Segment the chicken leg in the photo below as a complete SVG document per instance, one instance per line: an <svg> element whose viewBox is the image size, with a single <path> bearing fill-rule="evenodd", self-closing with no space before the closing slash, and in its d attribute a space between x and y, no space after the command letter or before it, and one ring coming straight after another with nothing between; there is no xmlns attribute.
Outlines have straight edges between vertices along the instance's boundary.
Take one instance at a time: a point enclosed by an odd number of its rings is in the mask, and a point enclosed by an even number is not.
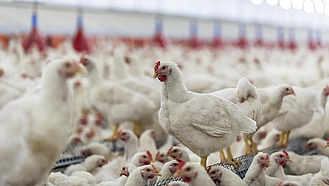
<svg viewBox="0 0 329 186"><path fill-rule="evenodd" d="M280 138L278 143L278 147L283 148L284 147L284 143L286 132L281 132Z"/></svg>
<svg viewBox="0 0 329 186"><path fill-rule="evenodd" d="M117 138L117 132L119 128L120 124L116 124L113 130L112 136L109 138L105 140L107 141L115 141Z"/></svg>
<svg viewBox="0 0 329 186"><path fill-rule="evenodd" d="M252 136L251 136L249 140L250 140L251 144L252 152L255 156L259 151L257 147L259 145L253 141Z"/></svg>
<svg viewBox="0 0 329 186"><path fill-rule="evenodd" d="M225 162L226 160L226 158L223 150L220 150L220 157L221 163Z"/></svg>
<svg viewBox="0 0 329 186"><path fill-rule="evenodd" d="M228 147L226 151L227 151L227 160L229 164L233 165L236 170L240 167L241 163L240 161L233 158L230 147Z"/></svg>
<svg viewBox="0 0 329 186"><path fill-rule="evenodd" d="M135 121L134 125L133 126L133 130L137 137L139 137L142 133L143 132L142 127L142 121Z"/></svg>
<svg viewBox="0 0 329 186"><path fill-rule="evenodd" d="M207 164L206 166L207 161L207 157L202 157L200 161L200 165L202 165L205 169L206 171L207 169Z"/></svg>
<svg viewBox="0 0 329 186"><path fill-rule="evenodd" d="M248 136L243 135L243 137L245 145L246 150L246 154L250 154L251 152L251 151L248 138L246 137Z"/></svg>
<svg viewBox="0 0 329 186"><path fill-rule="evenodd" d="M284 148L287 148L288 147L289 139L291 131L287 131L285 135L284 144Z"/></svg>

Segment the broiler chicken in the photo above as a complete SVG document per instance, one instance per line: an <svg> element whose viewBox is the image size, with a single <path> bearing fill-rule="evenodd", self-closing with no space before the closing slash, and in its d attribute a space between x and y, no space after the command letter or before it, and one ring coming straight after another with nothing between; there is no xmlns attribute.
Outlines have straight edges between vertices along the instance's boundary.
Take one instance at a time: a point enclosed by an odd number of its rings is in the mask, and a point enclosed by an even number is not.
<svg viewBox="0 0 329 186"><path fill-rule="evenodd" d="M197 186L204 185L211 186L215 186L215 184L208 175L204 168L202 166L188 162L182 161L179 165L175 174L174 175L175 178L181 177L184 182L190 183L191 186Z"/></svg>
<svg viewBox="0 0 329 186"><path fill-rule="evenodd" d="M211 93L211 95L217 96L223 98L224 98L239 106L243 109L244 113L244 115L252 119L257 123L260 118L262 110L262 107L261 102L256 91L256 87L255 87L251 84L247 78L241 78L238 82L236 88L229 88L218 91ZM246 148L246 154L248 154L252 152L257 153L257 144L253 142L252 138L253 134L248 134L250 135L245 134L244 136L244 140ZM228 158L229 160L233 158L229 147L227 150ZM221 157L223 157L225 153L221 152ZM251 152L250 146L252 147L252 151ZM225 162L225 159L221 160ZM257 126L258 128L261 126ZM250 140L250 145L249 143Z"/></svg>
<svg viewBox="0 0 329 186"><path fill-rule="evenodd" d="M278 146L285 149L288 145L289 138L291 130L301 127L305 125L310 122L315 112L318 108L318 102L315 94L311 91L307 89L294 86L293 88L296 93L296 96L287 96L284 98L282 106L277 117L273 121L274 127L278 130L282 132L278 144Z"/></svg>
<svg viewBox="0 0 329 186"><path fill-rule="evenodd" d="M247 184L237 175L231 171L223 167L219 166L211 166L213 167L209 167L207 171L211 179L216 183L221 186L231 185L242 186L247 186Z"/></svg>
<svg viewBox="0 0 329 186"><path fill-rule="evenodd" d="M277 86L272 86L265 88L261 88L257 89L257 92L261 101L262 105L262 114L258 122L257 123L258 127L264 126L266 124L270 121L272 121L278 114L281 108L283 99L285 96L292 95L296 95L293 88L291 86L279 85ZM284 139L285 136L281 135L280 137L282 137L279 139Z"/></svg>
<svg viewBox="0 0 329 186"><path fill-rule="evenodd" d="M174 62L168 62L161 64L159 60L154 67L154 78L158 78L162 83L162 94L161 108L159 112L159 121L164 130L170 135L172 135L196 154L201 157L201 164L206 169L207 156L214 152L217 152L230 146L235 140L239 132L252 133L257 129L255 121L245 116L242 109L228 100L209 95L195 93L187 91L183 83L182 76L180 70Z"/></svg>
<svg viewBox="0 0 329 186"><path fill-rule="evenodd" d="M116 83L105 80L101 75L96 62L92 58L88 56L81 57L81 63L86 67L89 74L89 78L91 86L90 89L89 100L92 107L104 116L104 117L107 122L107 124L111 124L115 125L112 137L107 140L114 140L120 123L127 121L139 123L145 119L147 120L150 115L154 113L156 108L154 102L145 96L126 87Z"/></svg>
<svg viewBox="0 0 329 186"><path fill-rule="evenodd" d="M137 168L130 174L126 183L127 186L135 186L148 185L148 180L151 179L156 176L161 176L161 173L158 172L155 167L150 165L146 165L146 166L139 167Z"/></svg>
<svg viewBox="0 0 329 186"><path fill-rule="evenodd" d="M329 149L324 146L327 145L327 141L320 138L314 138L309 140L308 140L306 144L305 143L304 148L303 150L305 151L310 150L314 150L318 153L324 155L329 156Z"/></svg>
<svg viewBox="0 0 329 186"><path fill-rule="evenodd" d="M248 186L276 186L283 180L276 178L270 177L266 175L265 176L264 169L270 165L270 158L268 154L261 152L259 152L254 158L246 174L244 179L243 179Z"/></svg>
<svg viewBox="0 0 329 186"><path fill-rule="evenodd" d="M94 175L95 174L96 174L99 169L104 165L108 163L108 159L101 155L92 155L88 157L83 162L79 164L71 165L68 167L67 168L64 173L65 175L70 176L73 172L78 171L84 171L89 172Z"/></svg>
<svg viewBox="0 0 329 186"><path fill-rule="evenodd" d="M173 160L168 162L164 164L161 170L161 172L162 176L157 178L157 181L160 181L168 179L173 177L180 163L179 161L180 161L178 158L177 160Z"/></svg>
<svg viewBox="0 0 329 186"><path fill-rule="evenodd" d="M308 186L313 176L312 174L307 174L299 176L289 175L287 175L285 174L282 166L285 166L289 161L291 162L289 155L286 151L282 151L284 152L276 152L270 155L270 165L265 171L268 176L275 177L279 178L285 181L296 181L300 183L305 186Z"/></svg>
<svg viewBox="0 0 329 186"><path fill-rule="evenodd" d="M309 139L314 138L322 138L325 134L326 131L324 129L326 124L325 122L326 112L324 112L326 108L327 98L329 94L329 86L325 86L325 88L321 89L320 90L319 95L319 99L318 103L319 107L318 108L322 111L316 112L315 112L310 122L307 124L301 127L291 131L290 139L292 139L296 137L301 137Z"/></svg>
<svg viewBox="0 0 329 186"><path fill-rule="evenodd" d="M43 73L41 92L38 94L27 95L9 103L0 112L0 152L0 185L25 186L35 185L46 181L49 172L59 156L64 149L70 133L72 129L72 119L71 96L65 80L73 77L76 73L82 71L76 59L71 57L64 57L51 60L47 63Z"/></svg>

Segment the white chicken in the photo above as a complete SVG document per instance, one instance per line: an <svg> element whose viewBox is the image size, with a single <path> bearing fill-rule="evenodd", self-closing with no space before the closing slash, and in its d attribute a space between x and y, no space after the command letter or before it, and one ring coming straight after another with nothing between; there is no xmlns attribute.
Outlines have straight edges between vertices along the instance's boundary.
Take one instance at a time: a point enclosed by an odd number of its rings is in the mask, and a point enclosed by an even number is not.
<svg viewBox="0 0 329 186"><path fill-rule="evenodd" d="M180 177L181 177L184 182L190 183L191 186L197 186L204 185L211 186L215 186L215 184L208 175L204 168L202 166L188 162L182 161L179 165L175 174L174 175L175 178Z"/></svg>
<svg viewBox="0 0 329 186"><path fill-rule="evenodd" d="M304 145L304 149L303 149L304 151L311 150L315 150L317 153L328 156L329 158L329 149L324 146L327 144L327 141L320 138L314 138L309 140L308 140L306 144Z"/></svg>
<svg viewBox="0 0 329 186"><path fill-rule="evenodd" d="M273 120L274 127L278 130L282 132L277 146L286 148L288 145L289 138L291 130L301 127L306 124L310 122L312 118L314 113L318 108L318 102L315 94L311 91L307 89L294 86L293 88L296 93L296 96L286 96L283 101L282 107L279 112L278 116Z"/></svg>
<svg viewBox="0 0 329 186"><path fill-rule="evenodd" d="M237 175L231 171L223 167L217 166L211 166L213 167L209 167L207 171L211 179L216 183L223 186L227 185L246 186L248 185Z"/></svg>
<svg viewBox="0 0 329 186"><path fill-rule="evenodd" d="M257 93L261 101L262 107L262 113L260 118L257 124L259 127L263 126L276 117L282 105L283 98L288 95L295 95L293 88L290 86L280 85L276 85L278 86L272 86L264 88L259 88L257 89Z"/></svg>
<svg viewBox="0 0 329 186"><path fill-rule="evenodd" d="M237 135L241 132L250 133L255 131L257 127L255 121L245 116L242 109L228 100L209 95L199 94L187 91L183 83L181 72L175 63L171 62L167 62L162 64L158 61L155 66L154 71L154 78L158 78L162 83L162 94L161 108L159 112L159 120L160 124L167 133L174 136L183 144L196 154L201 157L201 163L206 169L207 156L214 152L219 151L228 147L235 141ZM228 160L233 163L232 158L228 156Z"/></svg>
<svg viewBox="0 0 329 186"><path fill-rule="evenodd" d="M10 185L15 186L34 185L46 181L49 172L59 156L64 149L72 127L71 103L71 99L66 82L67 78L72 78L76 73L82 71L75 58L67 57L52 59L46 66L42 78L42 86L40 94L22 97L6 105L0 112L0 165L1 185Z"/></svg>
<svg viewBox="0 0 329 186"><path fill-rule="evenodd" d="M279 178L285 181L296 181L300 183L305 186L308 186L313 176L312 174L307 174L299 176L289 175L287 175L285 174L282 166L285 166L289 161L291 162L289 155L286 151L282 151L284 152L276 152L270 155L270 163L269 167L265 171L268 176L275 177Z"/></svg>
<svg viewBox="0 0 329 186"><path fill-rule="evenodd" d="M150 165L146 165L146 166L139 167L137 168L130 174L126 183L127 186L133 186L148 185L148 180L151 179L156 176L161 176L161 173L158 172L155 167Z"/></svg>
<svg viewBox="0 0 329 186"><path fill-rule="evenodd" d="M92 155L88 157L83 162L79 164L71 165L68 167L66 169L64 173L65 175L70 176L73 172L78 171L85 171L90 173L94 175L95 174L99 171L100 167L108 163L108 159L101 155Z"/></svg>
<svg viewBox="0 0 329 186"><path fill-rule="evenodd" d="M320 155L299 155L295 153L292 151L288 151L289 156L292 161L291 162L287 162L286 168L290 171L290 174L299 175L303 175L309 173L316 173L320 171L321 163L322 160L327 158L326 156Z"/></svg>
<svg viewBox="0 0 329 186"><path fill-rule="evenodd" d="M135 125L139 125L143 119L147 119L150 115L154 114L156 108L154 102L145 96L126 87L116 83L112 82L106 80L101 76L99 68L96 62L90 57L85 56L81 58L81 63L86 67L89 74L90 85L91 83L89 98L90 103L93 108L102 114L106 120L107 124L111 124L115 125L112 137L108 140L114 140L120 123L127 121L138 123Z"/></svg>
<svg viewBox="0 0 329 186"><path fill-rule="evenodd" d="M246 174L244 179L243 179L247 185L252 186L277 186L282 180L280 179L267 176L264 172L264 168L268 167L270 164L270 158L268 154L261 152L259 152L254 158L252 163L249 168Z"/></svg>
<svg viewBox="0 0 329 186"><path fill-rule="evenodd" d="M244 77L239 80L237 84L236 88L229 88L218 91L211 93L211 95L217 96L223 98L224 98L239 106L243 109L244 113L244 115L252 119L257 123L260 118L262 110L262 107L261 102L256 91L256 87L255 87L250 83L248 79ZM244 140L246 148L246 154L253 152L257 153L257 144L254 144L254 142L252 138L253 134L248 134L250 135L245 134L244 136ZM227 154L231 153L229 148ZM253 148L251 152L250 146ZM223 151L221 155L223 158ZM250 145L249 144L248 140L250 141ZM257 126L258 128L261 126ZM224 161L226 160L221 160Z"/></svg>
<svg viewBox="0 0 329 186"><path fill-rule="evenodd" d="M160 181L168 179L174 176L175 172L176 172L178 167L180 163L179 161L180 161L178 158L177 160L173 160L168 162L164 164L161 170L161 172L162 176L157 178L157 181Z"/></svg>
<svg viewBox="0 0 329 186"><path fill-rule="evenodd" d="M325 123L326 125L325 120L326 114L325 110L326 108L327 98L329 94L329 86L324 87L326 88L320 90L319 95L319 106L320 112L315 112L314 115L309 123L303 126L292 131L290 135L290 139L292 139L296 137L301 137L309 139L319 137L317 138L322 138L324 135L326 131L322 129L326 128Z"/></svg>

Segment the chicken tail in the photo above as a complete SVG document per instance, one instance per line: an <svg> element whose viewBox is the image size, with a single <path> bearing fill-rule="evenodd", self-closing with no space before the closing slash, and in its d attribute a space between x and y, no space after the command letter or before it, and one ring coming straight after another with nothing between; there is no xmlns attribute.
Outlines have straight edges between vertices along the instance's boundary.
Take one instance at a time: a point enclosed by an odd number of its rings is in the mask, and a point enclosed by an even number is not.
<svg viewBox="0 0 329 186"><path fill-rule="evenodd" d="M244 133L252 133L256 131L257 127L257 125L255 121L248 117L244 116L244 118L243 122L240 122L239 125L240 131Z"/></svg>

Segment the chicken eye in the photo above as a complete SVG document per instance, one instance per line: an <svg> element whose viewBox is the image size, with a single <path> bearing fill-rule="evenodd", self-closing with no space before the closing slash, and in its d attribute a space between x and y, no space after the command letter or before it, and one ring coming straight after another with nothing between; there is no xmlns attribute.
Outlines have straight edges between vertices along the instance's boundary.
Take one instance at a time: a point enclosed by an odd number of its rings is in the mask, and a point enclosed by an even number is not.
<svg viewBox="0 0 329 186"><path fill-rule="evenodd" d="M163 71L165 68L165 66L163 66L162 69Z"/></svg>
<svg viewBox="0 0 329 186"><path fill-rule="evenodd" d="M186 171L190 171L191 169L189 166L186 170Z"/></svg>
<svg viewBox="0 0 329 186"><path fill-rule="evenodd" d="M160 157L164 157L163 153L161 156L160 154Z"/></svg>
<svg viewBox="0 0 329 186"><path fill-rule="evenodd" d="M261 157L262 160L265 160L263 159L265 158Z"/></svg>
<svg viewBox="0 0 329 186"><path fill-rule="evenodd" d="M144 155L143 158L146 158L146 155Z"/></svg>
<svg viewBox="0 0 329 186"><path fill-rule="evenodd" d="M213 171L212 170L212 174L215 174L217 172Z"/></svg>
<svg viewBox="0 0 329 186"><path fill-rule="evenodd" d="M122 133L123 136L127 134L126 133Z"/></svg>
<svg viewBox="0 0 329 186"><path fill-rule="evenodd" d="M65 63L65 67L67 68L71 67L71 63Z"/></svg>
<svg viewBox="0 0 329 186"><path fill-rule="evenodd" d="M178 151L176 150L172 151L176 153Z"/></svg>
<svg viewBox="0 0 329 186"><path fill-rule="evenodd" d="M147 172L150 172L150 169L147 169Z"/></svg>
<svg viewBox="0 0 329 186"><path fill-rule="evenodd" d="M284 156L282 155L278 156L281 158Z"/></svg>
<svg viewBox="0 0 329 186"><path fill-rule="evenodd" d="M176 166L179 165L175 163L172 165Z"/></svg>
<svg viewBox="0 0 329 186"><path fill-rule="evenodd" d="M287 91L290 89L286 88L286 92Z"/></svg>

